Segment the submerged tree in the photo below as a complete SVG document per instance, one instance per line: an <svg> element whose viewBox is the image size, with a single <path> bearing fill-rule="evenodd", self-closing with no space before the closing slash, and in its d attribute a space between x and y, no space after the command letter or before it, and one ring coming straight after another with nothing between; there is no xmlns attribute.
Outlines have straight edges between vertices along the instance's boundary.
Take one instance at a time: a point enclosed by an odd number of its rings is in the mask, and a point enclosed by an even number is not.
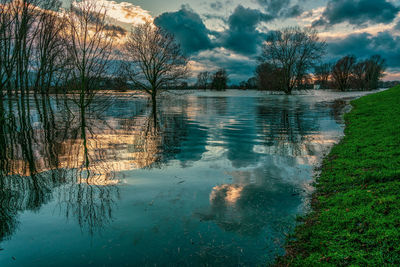
<svg viewBox="0 0 400 267"><path fill-rule="evenodd" d="M282 70L277 68L273 65L269 63L261 63L256 69L256 74L257 86L259 90L279 91L282 90L283 86L282 74Z"/></svg>
<svg viewBox="0 0 400 267"><path fill-rule="evenodd" d="M188 75L188 59L184 56L179 44L175 40L174 36L149 22L133 27L125 47L126 54L128 57L128 61L125 65L125 69L130 80L136 88L149 94L154 104L156 103L156 98L161 90L172 88L186 79Z"/></svg>
<svg viewBox="0 0 400 267"><path fill-rule="evenodd" d="M100 78L104 77L111 62L110 59L112 53L113 43L113 32L109 30L106 20L106 11L104 7L98 4L93 0L86 0L72 4L68 14L67 23L64 39L66 43L69 63L68 75L70 83L69 86L73 86L80 93L79 102L80 106L87 105L91 100L97 86Z"/></svg>
<svg viewBox="0 0 400 267"><path fill-rule="evenodd" d="M221 69L217 71L213 76L212 84L211 85L212 89L221 91L227 89L228 75L225 69Z"/></svg>
<svg viewBox="0 0 400 267"><path fill-rule="evenodd" d="M197 87L200 89L204 89L206 90L209 86L210 81L212 77L211 76L210 72L206 71L202 72L200 72L197 77Z"/></svg>
<svg viewBox="0 0 400 267"><path fill-rule="evenodd" d="M349 55L342 58L333 66L332 73L332 78L335 85L337 89L341 90L339 91L344 91L348 89L350 84L350 79L352 75L353 68L356 62L356 58L352 55Z"/></svg>
<svg viewBox="0 0 400 267"><path fill-rule="evenodd" d="M329 81L331 76L332 66L332 64L328 63L323 63L325 64L321 64L314 67L314 71L315 83L320 85L321 89L328 89L329 85Z"/></svg>
<svg viewBox="0 0 400 267"><path fill-rule="evenodd" d="M382 57L378 55L374 55L367 59L359 62L353 66L352 73L351 81L354 88L361 90L372 90L378 88L379 81L383 76L385 68L385 61Z"/></svg>
<svg viewBox="0 0 400 267"><path fill-rule="evenodd" d="M283 85L282 90L287 94L291 94L293 89L297 86L301 85L307 75L307 73L323 55L325 53L326 45L325 41L321 41L316 30L308 28L302 29L298 27L289 27L282 30L273 32L269 34L263 48L262 61L273 65L276 69L280 69L281 71Z"/></svg>
<svg viewBox="0 0 400 267"><path fill-rule="evenodd" d="M372 90L378 88L378 84L380 79L384 76L385 66L385 60L379 55L373 55L372 57L365 61L366 68L365 69L365 79L366 89Z"/></svg>
<svg viewBox="0 0 400 267"><path fill-rule="evenodd" d="M49 93L50 87L55 86L60 83L60 74L64 69L67 62L65 50L65 43L62 37L66 22L65 17L58 13L62 3L58 0L48 0L43 3L42 7L44 10L38 15L36 29L37 32L34 44L32 67L34 74L34 79L32 83L35 93L39 92L44 93Z"/></svg>

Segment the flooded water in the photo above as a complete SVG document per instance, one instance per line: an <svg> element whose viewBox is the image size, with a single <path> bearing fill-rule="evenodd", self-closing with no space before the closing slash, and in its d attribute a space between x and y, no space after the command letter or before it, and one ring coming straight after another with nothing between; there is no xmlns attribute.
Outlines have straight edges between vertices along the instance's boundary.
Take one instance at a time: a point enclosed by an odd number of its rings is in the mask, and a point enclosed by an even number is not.
<svg viewBox="0 0 400 267"><path fill-rule="evenodd" d="M356 97L358 93L309 92L296 96L270 95L258 92L229 91L220 93L202 92L185 95L170 94L158 102L156 114L146 98L124 95L98 96L82 105L72 100L54 96L28 99L3 99L0 110L0 266L187 266L258 266L272 262L275 256L284 253L282 247L286 235L293 227L296 216L305 212L311 190L313 169L332 145L342 137L343 127L340 114L346 102L339 99Z"/></svg>

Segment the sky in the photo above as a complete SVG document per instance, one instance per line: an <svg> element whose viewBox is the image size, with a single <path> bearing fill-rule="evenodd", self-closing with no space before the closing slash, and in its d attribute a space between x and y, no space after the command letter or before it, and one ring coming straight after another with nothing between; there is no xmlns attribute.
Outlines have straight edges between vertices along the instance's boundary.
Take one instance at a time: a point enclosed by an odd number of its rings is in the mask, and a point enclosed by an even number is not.
<svg viewBox="0 0 400 267"><path fill-rule="evenodd" d="M109 14L115 24L127 29L142 19L152 19L157 26L161 27L174 34L177 40L181 45L184 52L190 59L190 64L194 76L201 71L214 71L220 68L227 68L231 84L250 78L254 74L265 38L269 31L289 26L313 27L319 31L321 39L328 43L327 54L322 62L332 62L343 56L350 54L362 59L378 53L386 59L387 73L385 80L400 80L400 0L243 0L135 0L115 1L99 0L109 7Z"/></svg>

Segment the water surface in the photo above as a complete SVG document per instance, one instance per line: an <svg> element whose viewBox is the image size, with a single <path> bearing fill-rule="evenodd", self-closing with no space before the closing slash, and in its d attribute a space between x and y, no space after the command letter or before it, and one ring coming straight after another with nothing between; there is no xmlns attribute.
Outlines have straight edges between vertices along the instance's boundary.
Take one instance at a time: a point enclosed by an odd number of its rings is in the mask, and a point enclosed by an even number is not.
<svg viewBox="0 0 400 267"><path fill-rule="evenodd" d="M309 92L295 96L270 95L258 92L229 91L220 93L201 92L185 95L170 94L159 101L156 114L146 98L127 95L99 95L82 107L70 98L52 96L48 97L3 99L0 108L0 255L0 266L109 266L113 265L142 266L220 266L258 266L271 262L275 256L284 253L282 247L286 235L293 227L296 215L305 213L311 188L313 169L332 145L342 137L343 127L340 114L346 102L339 99L356 97L358 93Z"/></svg>

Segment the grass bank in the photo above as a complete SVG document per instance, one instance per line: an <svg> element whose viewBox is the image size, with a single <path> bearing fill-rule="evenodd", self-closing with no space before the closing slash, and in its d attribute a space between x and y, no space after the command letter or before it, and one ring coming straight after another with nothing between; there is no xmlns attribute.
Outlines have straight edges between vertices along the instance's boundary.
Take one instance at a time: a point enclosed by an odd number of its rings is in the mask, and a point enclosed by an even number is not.
<svg viewBox="0 0 400 267"><path fill-rule="evenodd" d="M375 94L366 96L352 102L353 110L345 116L346 124L345 137L338 145L334 147L329 155L323 162L322 172L317 179L316 191L313 197L312 205L313 211L301 220L301 222L288 242L286 256L280 258L276 261L277 266L375 266L400 265L400 86Z"/></svg>

